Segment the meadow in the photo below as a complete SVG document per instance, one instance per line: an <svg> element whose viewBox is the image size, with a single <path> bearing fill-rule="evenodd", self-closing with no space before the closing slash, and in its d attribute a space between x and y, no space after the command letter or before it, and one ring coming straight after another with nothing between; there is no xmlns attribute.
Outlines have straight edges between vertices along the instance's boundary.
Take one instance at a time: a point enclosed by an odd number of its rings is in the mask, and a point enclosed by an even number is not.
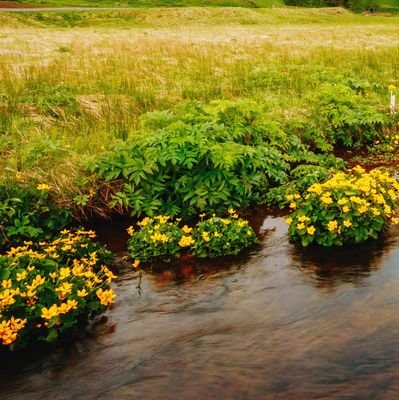
<svg viewBox="0 0 399 400"><path fill-rule="evenodd" d="M340 8L314 9L276 8L272 9L206 8L158 8L108 12L41 12L26 14L0 14L0 122L1 180L5 185L28 182L44 182L50 185L56 202L62 206L86 202L89 189L86 184L90 177L85 170L88 164L114 144L138 136L142 114L156 110L167 110L182 104L197 102L204 104L214 100L250 100L267 110L270 119L283 124L283 129L302 133L312 116L310 104L318 102L314 97L338 83L350 88L377 111L386 115L389 103L388 85L398 83L397 67L399 63L399 30L397 17L369 17L355 14Z"/></svg>
<svg viewBox="0 0 399 400"><path fill-rule="evenodd" d="M94 217L108 217L116 213L134 216L127 247L134 266L148 262L186 257L210 258L235 255L258 241L257 232L235 212L245 213L263 204L293 211L288 219L290 239L303 245L340 246L375 239L392 223L398 223L398 182L388 171L370 170L373 163L396 167L399 148L398 117L390 103L399 85L399 26L397 17L357 15L340 8L311 9L279 8L153 8L112 11L0 13L0 250L7 251L0 259L2 321L0 327L1 344L11 347L28 344L31 336L50 342L79 322L82 316L103 311L116 297L108 285L116 276L103 264L112 264L112 255L85 241L95 237L94 231L68 231L74 222L86 223ZM349 167L363 159L367 169Z"/></svg>

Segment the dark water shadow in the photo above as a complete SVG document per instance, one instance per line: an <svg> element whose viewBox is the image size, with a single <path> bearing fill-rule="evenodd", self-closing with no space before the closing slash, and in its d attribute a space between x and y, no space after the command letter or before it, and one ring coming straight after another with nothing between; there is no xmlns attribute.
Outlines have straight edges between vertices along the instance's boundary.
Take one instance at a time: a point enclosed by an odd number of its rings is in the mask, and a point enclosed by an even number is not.
<svg viewBox="0 0 399 400"><path fill-rule="evenodd" d="M362 285L371 274L380 268L383 254L386 255L389 249L383 239L371 241L360 245L336 248L327 248L313 247L304 249L302 248L296 248L292 255L293 259L293 265L299 270L311 278L310 280L316 287L325 288L333 288L343 283L351 283L354 285Z"/></svg>

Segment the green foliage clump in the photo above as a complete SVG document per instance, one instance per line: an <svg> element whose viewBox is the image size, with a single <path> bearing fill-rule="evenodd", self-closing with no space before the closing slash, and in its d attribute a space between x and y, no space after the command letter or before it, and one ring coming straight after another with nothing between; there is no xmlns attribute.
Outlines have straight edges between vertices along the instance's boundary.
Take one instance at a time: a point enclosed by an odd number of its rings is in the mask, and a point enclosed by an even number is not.
<svg viewBox="0 0 399 400"><path fill-rule="evenodd" d="M367 94L343 84L323 84L317 92L309 97L309 106L310 112L307 118L303 122L305 126L303 128L303 136L304 141L323 151L331 151L334 147L357 148L363 147L383 137L383 129L394 125L394 119L379 109Z"/></svg>
<svg viewBox="0 0 399 400"><path fill-rule="evenodd" d="M368 173L360 167L356 167L347 174L340 172L325 182L312 185L303 196L297 194L289 196L290 208L295 210L287 219L289 226L289 235L292 240L306 246L313 243L328 247L360 243L370 238L377 238L379 233L385 229L390 222L398 223L396 212L399 202L399 183L386 172L376 168Z"/></svg>
<svg viewBox="0 0 399 400"><path fill-rule="evenodd" d="M202 107L195 105L180 114L167 112L153 113L145 118L144 126L150 128L126 142L118 145L94 163L92 170L108 183L114 183L118 190L122 181L122 189L115 192L111 203L112 207L123 206L129 209L132 215L146 214L150 216L155 214L178 215L189 217L202 212L221 212L227 207L238 208L259 201L262 192L283 182L287 177L286 172L289 166L279 148L290 147L289 140L282 135L269 135L268 129L274 129L270 123L266 125L258 122L259 111L251 104L243 103L221 102Z"/></svg>
<svg viewBox="0 0 399 400"><path fill-rule="evenodd" d="M196 226L193 236L194 242L193 247L193 254L200 258L213 258L221 256L235 255L244 249L256 242L257 240L254 230L248 225L248 221L240 219L233 211L228 218L212 217L200 222Z"/></svg>
<svg viewBox="0 0 399 400"><path fill-rule="evenodd" d="M341 159L330 154L316 155L310 152L311 156L306 159L308 163L299 164L290 171L287 181L283 184L277 187L271 188L266 194L262 200L263 203L269 206L277 205L281 209L287 207L290 202L287 196L299 193L303 193L311 186L316 183L322 183L331 175L345 168L345 162Z"/></svg>
<svg viewBox="0 0 399 400"><path fill-rule="evenodd" d="M7 248L11 243L15 245L20 244L25 240L49 240L71 221L71 211L67 208L60 208L53 203L50 192L50 186L43 183L36 186L27 186L15 184L5 184L0 187L0 248Z"/></svg>
<svg viewBox="0 0 399 400"><path fill-rule="evenodd" d="M128 242L128 249L131 257L139 261L146 262L160 260L168 261L180 255L180 249L179 242L184 233L178 226L176 222L171 222L169 216L157 216L153 218L146 217L138 223L140 229L135 232L131 226L128 231L131 236Z"/></svg>
<svg viewBox="0 0 399 400"><path fill-rule="evenodd" d="M108 285L116 276L103 264L111 261L111 256L108 251L90 240L96 236L93 231L80 231L72 232L65 229L55 241L36 244L30 242L21 247L12 247L7 254L0 257L0 347L12 350L26 345L36 340L54 341L64 332L69 330L78 323L102 311L114 301L115 296Z"/></svg>

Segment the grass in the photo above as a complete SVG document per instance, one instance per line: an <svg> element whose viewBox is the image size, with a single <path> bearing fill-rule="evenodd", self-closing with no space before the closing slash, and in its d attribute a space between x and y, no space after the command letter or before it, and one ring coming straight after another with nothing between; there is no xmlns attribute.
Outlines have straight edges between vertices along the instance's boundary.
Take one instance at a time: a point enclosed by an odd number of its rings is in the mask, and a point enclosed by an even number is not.
<svg viewBox="0 0 399 400"><path fill-rule="evenodd" d="M382 108L388 103L386 86L391 83L399 84L396 67L399 63L399 20L395 17L389 18L355 15L343 9L293 9L183 8L155 9L109 12L6 14L0 14L0 142L2 179L18 176L28 180L34 178L50 183L58 188L60 198L77 194L82 165L117 140L126 138L138 128L141 113L157 109L166 109L187 101L206 102L215 99L249 98L268 106L278 119L301 114L306 107L306 97L317 91L324 82L350 81L372 87Z"/></svg>
<svg viewBox="0 0 399 400"><path fill-rule="evenodd" d="M259 8L280 6L284 6L283 0L121 0L117 1L113 0L27 0L22 2L33 4L43 4L55 6L79 6L102 7L137 7L141 8L156 7L196 7L200 6L209 7L240 7Z"/></svg>

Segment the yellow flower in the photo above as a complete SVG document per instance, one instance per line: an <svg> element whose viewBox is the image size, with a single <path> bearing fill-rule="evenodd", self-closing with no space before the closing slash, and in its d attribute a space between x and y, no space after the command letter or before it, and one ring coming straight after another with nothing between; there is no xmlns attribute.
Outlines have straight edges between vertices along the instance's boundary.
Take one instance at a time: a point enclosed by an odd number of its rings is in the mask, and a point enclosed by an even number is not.
<svg viewBox="0 0 399 400"><path fill-rule="evenodd" d="M3 280L1 285L3 285L1 286L5 289L7 289L11 288L12 284L11 279L7 279L9 280Z"/></svg>
<svg viewBox="0 0 399 400"><path fill-rule="evenodd" d="M16 275L16 280L19 281L24 280L26 277L27 276L26 271L22 271L24 272L18 273Z"/></svg>
<svg viewBox="0 0 399 400"><path fill-rule="evenodd" d="M321 202L327 205L332 204L332 202L333 202L331 197L326 195L324 195L320 198L321 200Z"/></svg>
<svg viewBox="0 0 399 400"><path fill-rule="evenodd" d="M297 227L297 229L301 230L305 228L305 224L303 223L298 223L296 227Z"/></svg>
<svg viewBox="0 0 399 400"><path fill-rule="evenodd" d="M389 92L390 91L394 91L396 88L396 86L392 84L391 83L388 87Z"/></svg>
<svg viewBox="0 0 399 400"><path fill-rule="evenodd" d="M129 236L133 236L134 230L133 226L129 226L127 229L127 234L128 232Z"/></svg>
<svg viewBox="0 0 399 400"><path fill-rule="evenodd" d="M337 230L338 226L338 222L335 220L331 220L333 221L329 221L327 226L329 231L332 232L336 230Z"/></svg>
<svg viewBox="0 0 399 400"><path fill-rule="evenodd" d="M71 273L71 271L69 267L62 267L64 268L60 268L59 272L60 278L61 280L65 279L69 277Z"/></svg>
<svg viewBox="0 0 399 400"><path fill-rule="evenodd" d="M169 241L169 237L165 234L156 233L150 236L150 237L154 242L158 242L167 243Z"/></svg>
<svg viewBox="0 0 399 400"><path fill-rule="evenodd" d="M384 213L388 215L390 215L392 212L392 210L390 206L389 205L385 205L384 208Z"/></svg>
<svg viewBox="0 0 399 400"><path fill-rule="evenodd" d="M285 221L289 226L291 224L293 220L292 219L291 217L287 217L285 220Z"/></svg>
<svg viewBox="0 0 399 400"><path fill-rule="evenodd" d="M351 221L349 220L344 220L343 225L348 228L352 225Z"/></svg>
<svg viewBox="0 0 399 400"><path fill-rule="evenodd" d="M291 202L289 205L289 208L294 209L298 208L297 207L297 204L295 202Z"/></svg>
<svg viewBox="0 0 399 400"><path fill-rule="evenodd" d="M192 229L193 228L191 228L186 225L184 225L182 229L183 232L187 234L190 233L191 233Z"/></svg>
<svg viewBox="0 0 399 400"><path fill-rule="evenodd" d="M317 195L321 195L323 191L323 188L321 184L313 184L308 190L309 193L315 193Z"/></svg>
<svg viewBox="0 0 399 400"><path fill-rule="evenodd" d="M50 320L50 319L58 315L58 306L55 304L54 304L49 308L43 307L41 310L41 317L44 319Z"/></svg>
<svg viewBox="0 0 399 400"><path fill-rule="evenodd" d="M44 183L41 183L37 185L36 188L37 190L42 191L47 191L51 188L50 187L49 185Z"/></svg>
<svg viewBox="0 0 399 400"><path fill-rule="evenodd" d="M117 296L113 293L112 289L106 290L104 290L101 288L97 290L96 294L99 299L101 304L106 306L114 302L114 298Z"/></svg>
<svg viewBox="0 0 399 400"><path fill-rule="evenodd" d="M166 224L166 223L170 218L170 216L158 216L154 218L158 220L160 224Z"/></svg>
<svg viewBox="0 0 399 400"><path fill-rule="evenodd" d="M194 240L191 236L182 236L182 237L179 242L179 246L182 247L188 247L196 242Z"/></svg>
<svg viewBox="0 0 399 400"><path fill-rule="evenodd" d="M202 237L205 242L209 242L210 240L209 233L207 232L203 232L202 235Z"/></svg>
<svg viewBox="0 0 399 400"><path fill-rule="evenodd" d="M353 168L351 169L355 172L360 174L364 174L366 172L365 169L358 165Z"/></svg>
<svg viewBox="0 0 399 400"><path fill-rule="evenodd" d="M139 264L140 264L140 260L135 260L133 264L132 263L133 268L136 268L134 269L138 268Z"/></svg>
<svg viewBox="0 0 399 400"><path fill-rule="evenodd" d="M348 210L350 210L348 206L345 205L342 209L343 212L346 213L350 211Z"/></svg>
<svg viewBox="0 0 399 400"><path fill-rule="evenodd" d="M138 222L138 224L139 226L144 227L148 225L148 224L152 222L152 219L148 217L146 217L140 222Z"/></svg>
<svg viewBox="0 0 399 400"><path fill-rule="evenodd" d="M60 286L55 289L57 291L55 292L60 292L61 296L63 297L70 293L71 293L72 288L72 284L67 282L65 282L60 285Z"/></svg>
<svg viewBox="0 0 399 400"><path fill-rule="evenodd" d="M364 214L367 210L367 207L364 205L362 205L358 210L360 214Z"/></svg>
<svg viewBox="0 0 399 400"><path fill-rule="evenodd" d="M314 226L309 226L307 229L307 233L311 235L312 235L314 234L316 230Z"/></svg>
<svg viewBox="0 0 399 400"><path fill-rule="evenodd" d="M229 213L231 218L237 219L238 217L238 215L234 209L230 208L228 209L228 213Z"/></svg>
<svg viewBox="0 0 399 400"><path fill-rule="evenodd" d="M379 216L380 214L380 212L377 208L373 207L372 209L371 207L372 214L375 216Z"/></svg>
<svg viewBox="0 0 399 400"><path fill-rule="evenodd" d="M54 280L56 279L57 275L57 273L55 272L51 272L50 274L49 272L49 276Z"/></svg>
<svg viewBox="0 0 399 400"><path fill-rule="evenodd" d="M80 297L85 297L89 294L88 293L84 287L82 290L77 290L77 295Z"/></svg>
<svg viewBox="0 0 399 400"><path fill-rule="evenodd" d="M111 272L106 266L102 266L102 268L101 268L107 278L107 282L110 283L112 280L117 278L118 277Z"/></svg>

